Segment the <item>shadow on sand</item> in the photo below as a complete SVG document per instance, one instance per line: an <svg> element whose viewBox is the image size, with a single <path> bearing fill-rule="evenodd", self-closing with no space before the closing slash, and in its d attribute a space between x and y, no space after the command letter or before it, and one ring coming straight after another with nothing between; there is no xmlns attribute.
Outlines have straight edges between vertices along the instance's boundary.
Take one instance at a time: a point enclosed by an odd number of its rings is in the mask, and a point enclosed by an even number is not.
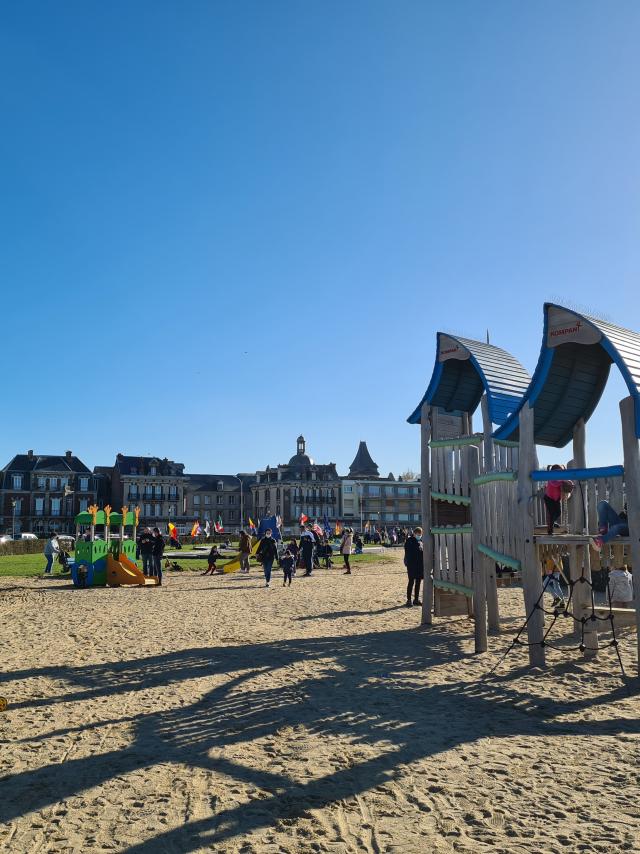
<svg viewBox="0 0 640 854"><path fill-rule="evenodd" d="M167 850L188 852L207 846L221 846L225 841L252 831L363 792L387 781L396 768L490 735L605 735L640 732L640 720L627 718L565 722L558 717L616 699L616 692L568 703L545 699L543 710L519 709L523 697L511 682L522 670L486 683L417 684L416 672L458 660L464 655L457 641L431 628L426 639L424 630L373 632L356 636L301 639L209 649L201 648L107 664L34 669L2 674L0 684L36 676L50 677L67 685L58 697L13 703L12 709L62 703L70 706L69 718L74 718L73 703L100 697L116 698L126 693L177 684L211 675L235 674L191 704L170 710L77 725L41 736L42 741L126 721L134 727L133 742L124 748L6 776L0 807L0 821L7 822L101 784L117 776L161 762L204 768L270 792L269 798L235 807L155 836L128 849L139 854ZM280 772L259 770L215 754L229 745L245 745L287 726L302 726L317 735L347 735L352 743L378 744L382 740L394 747L356 765L332 771L321 778L300 782ZM257 677L272 670L314 660L327 662L319 677L296 679L292 673L292 683L269 688ZM357 612L318 615L317 619L331 619ZM619 696L627 697L627 688L621 686Z"/></svg>

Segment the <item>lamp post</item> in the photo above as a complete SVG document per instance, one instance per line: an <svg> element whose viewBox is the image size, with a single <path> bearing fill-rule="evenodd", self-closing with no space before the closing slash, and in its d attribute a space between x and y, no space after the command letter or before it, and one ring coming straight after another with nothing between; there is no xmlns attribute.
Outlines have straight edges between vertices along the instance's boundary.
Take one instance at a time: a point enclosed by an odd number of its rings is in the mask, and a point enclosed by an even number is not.
<svg viewBox="0 0 640 854"><path fill-rule="evenodd" d="M363 484L360 482L357 483L358 490L360 510L360 522L361 520L360 528L360 532L363 533Z"/></svg>
<svg viewBox="0 0 640 854"><path fill-rule="evenodd" d="M12 539L15 539L15 529L16 515L17 499L11 499L12 511Z"/></svg>

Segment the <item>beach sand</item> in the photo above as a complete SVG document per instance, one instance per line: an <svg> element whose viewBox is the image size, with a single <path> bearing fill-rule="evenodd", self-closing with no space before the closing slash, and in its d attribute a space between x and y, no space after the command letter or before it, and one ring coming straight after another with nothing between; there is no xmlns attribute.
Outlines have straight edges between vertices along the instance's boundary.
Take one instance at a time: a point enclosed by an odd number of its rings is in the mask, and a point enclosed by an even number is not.
<svg viewBox="0 0 640 854"><path fill-rule="evenodd" d="M523 619L522 593L517 589L500 589L503 636L490 639L490 653L473 655L473 624L466 618L438 618L431 629L420 629L418 609L404 607L405 575L399 553L395 564L362 566L347 578L338 570L321 570L283 590L279 571L268 591L253 567L249 577L173 574L161 589L71 589L62 580L0 579L2 670L1 692L11 704L1 716L0 848L14 852L401 852L640 852L640 704L621 681L613 648L607 647L596 661L584 662L578 651L550 652L547 672L531 672L526 666L526 649L515 648L490 680L479 681L498 660ZM635 635L628 629L621 642L623 660L631 674ZM570 620L554 627L561 644Z"/></svg>

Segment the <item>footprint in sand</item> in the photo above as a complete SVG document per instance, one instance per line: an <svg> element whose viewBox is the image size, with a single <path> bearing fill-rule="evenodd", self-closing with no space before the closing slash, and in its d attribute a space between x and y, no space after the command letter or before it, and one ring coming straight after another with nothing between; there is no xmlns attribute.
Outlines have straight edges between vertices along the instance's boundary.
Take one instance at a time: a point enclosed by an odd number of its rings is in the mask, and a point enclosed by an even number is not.
<svg viewBox="0 0 640 854"><path fill-rule="evenodd" d="M505 814L500 812L495 812L490 815L484 819L486 825L494 829L503 829L505 822Z"/></svg>

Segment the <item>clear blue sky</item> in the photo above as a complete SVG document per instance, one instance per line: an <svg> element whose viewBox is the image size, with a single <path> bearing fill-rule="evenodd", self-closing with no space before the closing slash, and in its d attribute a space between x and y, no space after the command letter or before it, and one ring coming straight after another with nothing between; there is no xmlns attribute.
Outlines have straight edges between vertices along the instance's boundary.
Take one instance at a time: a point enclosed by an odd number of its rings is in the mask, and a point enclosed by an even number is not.
<svg viewBox="0 0 640 854"><path fill-rule="evenodd" d="M485 338L510 350L532 371L540 348L543 300L570 301L640 330L640 95L639 80L640 6L634 2L344 2L198 2L194 0L119 2L27 2L3 4L0 16L1 110L0 169L3 395L0 465L29 448L46 454L72 449L90 465L111 463L117 452L167 455L195 471L248 471L287 460L301 431L318 462L335 461L344 473L362 438L385 473L419 465L419 431L404 422L428 385L438 328ZM619 461L618 400L625 391L615 374L589 430L591 462Z"/></svg>

